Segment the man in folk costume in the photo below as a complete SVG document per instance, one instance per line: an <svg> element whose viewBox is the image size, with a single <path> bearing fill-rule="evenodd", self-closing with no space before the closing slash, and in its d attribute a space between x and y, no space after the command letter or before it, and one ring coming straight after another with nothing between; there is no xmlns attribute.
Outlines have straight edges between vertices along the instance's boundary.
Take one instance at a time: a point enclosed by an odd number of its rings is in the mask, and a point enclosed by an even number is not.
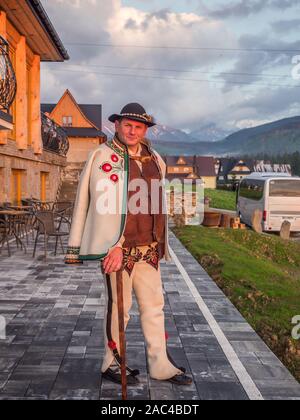
<svg viewBox="0 0 300 420"><path fill-rule="evenodd" d="M68 250L65 262L69 264L80 264L85 260L100 260L106 287L106 315L104 320L105 352L102 368L102 376L111 381L121 384L119 345L116 273L123 267L124 308L125 328L130 320L129 312L132 305L132 290L134 290L138 303L143 333L146 341L148 364L151 378L164 381L169 381L177 385L191 385L192 379L185 375L185 369L177 367L167 351L167 335L165 331L164 300L160 266L160 259L171 261L168 240L168 219L166 213L166 199L164 187L160 188L156 199L159 205L158 211L152 212L151 187L154 180L163 184L166 172L166 165L158 153L152 149L149 141L144 138L148 128L155 125L153 118L147 114L144 108L138 104L129 104L118 114L113 115L108 119L115 124L116 134L113 140L106 143L90 154L80 179L75 206ZM101 196L99 181L108 182L114 191L119 210L103 214L99 210L99 200ZM139 212L133 211L128 204L137 192L132 186L135 182L143 180L149 188L144 198L148 204L147 211ZM128 385L138 384L139 371L127 368L128 373L127 380Z"/></svg>

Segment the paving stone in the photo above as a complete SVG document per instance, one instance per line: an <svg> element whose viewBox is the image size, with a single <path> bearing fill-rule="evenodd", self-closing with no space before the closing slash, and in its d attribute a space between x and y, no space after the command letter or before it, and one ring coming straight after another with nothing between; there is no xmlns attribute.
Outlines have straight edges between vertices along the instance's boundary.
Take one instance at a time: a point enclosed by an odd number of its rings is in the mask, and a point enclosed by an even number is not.
<svg viewBox="0 0 300 420"><path fill-rule="evenodd" d="M30 381L26 380L22 381L18 381L8 380L6 384L4 389L0 392L0 397L6 396L10 396L15 397L13 396L20 397L24 397L30 384Z"/></svg>
<svg viewBox="0 0 300 420"><path fill-rule="evenodd" d="M63 392L59 391L52 391L49 397L50 400L69 400L67 401L74 400L99 400L99 391L97 390L94 391L89 389L77 389L75 390L67 390Z"/></svg>
<svg viewBox="0 0 300 420"><path fill-rule="evenodd" d="M42 398L49 399L49 397L53 388L54 382L55 382L55 378L51 379L53 380L49 380L41 379L32 381L29 386L26 392L26 397L33 398Z"/></svg>
<svg viewBox="0 0 300 420"><path fill-rule="evenodd" d="M5 315L7 322L7 339L0 341L0 400L121 400L121 387L103 380L100 372L104 350L103 344L105 299L104 285L98 264L88 262L78 268L64 265L62 254L55 258L51 250L47 264L43 260L42 251L34 261L29 257L34 245L31 240L26 257L20 250L15 252L13 266L9 257L0 256L0 315ZM248 400L247 395L194 298L175 263L162 262L161 267L164 286L166 329L169 333L168 350L178 366L184 366L195 381L191 387L177 387L165 381L151 380L147 371L146 346L141 328L137 303L134 298L127 334L127 347L128 365L141 370L140 386L128 389L128 398L134 400L148 400L152 399L167 400ZM258 388L266 399L275 400L287 399L300 400L300 386L256 334L205 271L170 232L171 245L201 296Z"/></svg>
<svg viewBox="0 0 300 420"><path fill-rule="evenodd" d="M163 401L172 401L176 400L176 396L173 390L173 389L156 388L154 389L150 389L150 393L151 397L152 400Z"/></svg>
<svg viewBox="0 0 300 420"><path fill-rule="evenodd" d="M100 373L96 372L94 373L90 372L86 373L80 372L81 373L75 372L70 372L66 373L60 372L58 375L53 389L56 390L80 389L87 389L96 390L100 388L101 378Z"/></svg>
<svg viewBox="0 0 300 420"><path fill-rule="evenodd" d="M244 401L249 400L245 392L240 384L234 382L220 383L216 382L212 382L204 383L206 382L201 382L196 384L200 399L203 400L215 400L219 401L228 400L236 400L234 401L240 400Z"/></svg>

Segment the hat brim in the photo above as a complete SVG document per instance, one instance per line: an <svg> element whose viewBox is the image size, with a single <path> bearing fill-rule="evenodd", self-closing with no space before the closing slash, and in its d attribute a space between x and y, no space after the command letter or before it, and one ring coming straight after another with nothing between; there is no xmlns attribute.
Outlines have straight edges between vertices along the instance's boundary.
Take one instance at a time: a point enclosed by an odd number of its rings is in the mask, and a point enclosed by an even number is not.
<svg viewBox="0 0 300 420"><path fill-rule="evenodd" d="M108 118L110 122L114 123L117 121L123 119L121 118L126 118L126 119L135 121L140 122L144 124L150 128L151 127L155 126L157 124L154 122L148 122L144 120L146 119L135 117L128 117L117 114L113 114Z"/></svg>

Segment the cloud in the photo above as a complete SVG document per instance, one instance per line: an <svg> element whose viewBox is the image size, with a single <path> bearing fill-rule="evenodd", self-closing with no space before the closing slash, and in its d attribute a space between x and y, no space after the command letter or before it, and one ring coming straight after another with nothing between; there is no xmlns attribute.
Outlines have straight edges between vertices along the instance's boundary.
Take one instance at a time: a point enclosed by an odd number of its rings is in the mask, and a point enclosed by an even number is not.
<svg viewBox="0 0 300 420"><path fill-rule="evenodd" d="M71 58L70 63L58 63L42 64L42 102L57 102L67 87L73 94L79 103L103 103L104 119L112 113L118 111L128 102L141 102L161 123L178 128L196 129L205 122L216 122L221 125L226 126L250 119L261 121L274 110L274 116L280 104L271 104L268 110L261 107L261 112L248 102L250 97L259 101L264 87L249 86L245 90L243 85L235 87L229 81L261 81L260 74L269 69L274 69L286 63L288 56L283 54L254 53L228 54L217 51L150 47L204 47L217 45L221 48L250 48L259 46L268 47L300 47L299 43L279 42L264 34L238 36L227 23L210 16L206 17L195 13L177 13L168 9L159 9L153 12L147 12L135 7L123 7L121 0L43 0L44 5L55 27L69 51ZM224 72L225 70L234 72L259 74L250 78L245 76L216 78L211 72ZM280 94L282 112L290 112L294 105L286 99L291 91L283 88ZM191 71L191 73L172 72L171 69ZM165 72L141 69L165 69ZM174 79L193 79L188 81ZM271 83L272 79L264 82Z"/></svg>
<svg viewBox="0 0 300 420"><path fill-rule="evenodd" d="M266 121L271 121L275 119L280 119L284 117L299 115L299 89L285 89L282 88L278 89L262 89L261 95L259 97L253 96L246 99L239 103L240 115L236 114L237 119L246 112L249 118L257 118L257 114L263 116Z"/></svg>
<svg viewBox="0 0 300 420"><path fill-rule="evenodd" d="M208 52L203 54L198 51L188 50L151 49L146 47L163 45L177 47L179 38L181 46L204 46L211 43L213 39L220 38L222 46L236 45L236 39L226 26L219 22L191 13L175 13L165 9L150 13L134 8L122 7L120 2L115 0L110 8L102 9L101 4L106 5L106 1L89 2L89 8L83 0L76 3L48 0L45 4L62 38L75 43L108 43L114 45L139 45L143 48L133 48L70 47L71 60L69 64L45 64L46 73L43 77L43 100L58 100L64 90L68 87L79 102L103 102L105 116L120 109L127 102L140 101L161 121L179 126L192 124L196 119L197 123L208 110L208 104L211 100L203 101L203 97L214 98L213 90L208 83L195 83L187 81L168 80L168 78L180 78L207 79L196 74L133 70L125 71L101 68L96 66L113 66L191 70L204 68L218 64L219 58L215 53ZM125 77L126 74L136 74L141 77ZM78 22L77 26L70 23ZM64 18L67 14L69 19Z"/></svg>
<svg viewBox="0 0 300 420"><path fill-rule="evenodd" d="M115 45L136 45L138 48L130 48L122 51L122 61L129 63L133 62L140 65L151 64L153 68L170 67L190 69L195 66L202 67L216 62L216 58L215 54L201 54L191 50L157 49L146 48L153 46L161 46L204 47L208 45L217 37L220 41L220 47L236 45L236 41L235 37L225 25L212 19L207 19L192 13L176 13L165 10L161 10L154 13L147 13L134 8L126 8L124 7L119 9L109 22L109 30L112 41ZM144 46L139 49L138 46Z"/></svg>
<svg viewBox="0 0 300 420"><path fill-rule="evenodd" d="M279 20L271 24L273 31L280 34L284 34L289 33L293 31L299 31L300 27L300 19L290 19L288 20Z"/></svg>
<svg viewBox="0 0 300 420"><path fill-rule="evenodd" d="M255 35L244 35L240 37L239 44L240 48L247 50L253 50L258 49L261 51L253 51L249 54L246 50L236 57L233 67L228 71L237 75L235 76L229 75L225 75L221 78L226 82L224 91L232 89L232 82L234 79L235 84L243 86L247 83L250 87L253 83L259 89L259 85L267 84L274 87L279 87L284 84L291 86L295 83L291 76L291 61L292 51L300 50L300 41L291 42L274 38L270 35L265 33L260 33Z"/></svg>
<svg viewBox="0 0 300 420"><path fill-rule="evenodd" d="M233 17L245 17L262 12L264 10L268 9L269 12L271 9L275 9L284 10L289 9L295 6L299 6L299 0L241 0L228 3L227 2L217 9L212 10L204 7L209 16L220 19L228 18ZM203 8L203 2L201 1L200 3Z"/></svg>
<svg viewBox="0 0 300 420"><path fill-rule="evenodd" d="M111 43L110 35L106 28L106 22L115 12L121 5L121 0L112 0L108 1L102 0L42 0L43 4L49 16L63 41L74 57L74 54L68 43L93 43L98 42L107 43ZM89 60L96 56L101 55L101 51L85 47L87 48L78 48L75 55L77 60Z"/></svg>

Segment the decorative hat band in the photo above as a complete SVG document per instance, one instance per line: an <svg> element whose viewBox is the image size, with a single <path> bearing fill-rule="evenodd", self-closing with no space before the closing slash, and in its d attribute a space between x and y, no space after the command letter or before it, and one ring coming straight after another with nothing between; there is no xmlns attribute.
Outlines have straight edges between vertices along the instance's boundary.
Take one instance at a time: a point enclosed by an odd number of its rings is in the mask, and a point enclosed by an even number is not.
<svg viewBox="0 0 300 420"><path fill-rule="evenodd" d="M153 121L153 117L147 114L141 114L127 113L123 113L119 115L122 117L133 117L142 119L149 123L152 123Z"/></svg>

